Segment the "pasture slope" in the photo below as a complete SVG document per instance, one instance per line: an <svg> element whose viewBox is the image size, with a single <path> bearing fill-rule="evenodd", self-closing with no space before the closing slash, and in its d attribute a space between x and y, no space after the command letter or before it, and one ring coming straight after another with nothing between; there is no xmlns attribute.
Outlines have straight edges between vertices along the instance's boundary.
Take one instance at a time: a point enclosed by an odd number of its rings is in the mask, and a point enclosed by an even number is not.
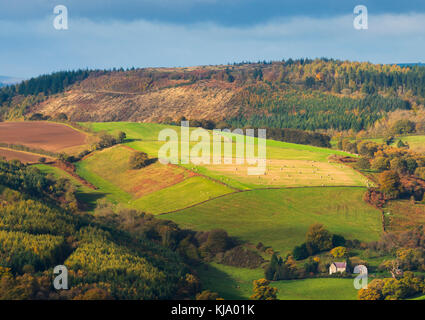
<svg viewBox="0 0 425 320"><path fill-rule="evenodd" d="M309 279L273 281L270 285L278 289L278 299L283 300L357 300L357 290L354 288L352 279L333 278L311 278ZM204 289L219 292L222 298L232 300L241 300L248 299L252 294L252 281L264 277L264 272L262 268L254 269L246 269L222 265L223 264L211 263L211 264L199 266L196 270L198 275L201 279Z"/></svg>
<svg viewBox="0 0 425 320"><path fill-rule="evenodd" d="M267 140L267 159L266 174L262 176L253 176L247 175L247 165L236 165L233 158L233 164L209 165L197 165L191 164L183 165L186 169L221 182L235 189L246 190L257 188L274 187L333 186L366 186L368 183L362 175L348 167L328 160L331 155L337 155L346 156L351 154L341 151L269 140ZM105 131L113 134L120 130L127 133L127 140L125 145L139 151L147 152L151 157L158 157L158 151L164 142L158 140L158 134L163 129L172 128L180 135L180 127L150 124L128 123L93 123L88 125L95 131ZM226 144L231 143L234 151L235 145L232 140L223 139L221 147L223 151ZM190 148L198 142L190 142ZM212 152L212 143L208 142L210 146Z"/></svg>
<svg viewBox="0 0 425 320"><path fill-rule="evenodd" d="M393 143L390 145L396 147L399 140L401 140L409 145L409 149L410 149L416 152L421 153L425 152L425 135L404 135L400 136L396 136ZM365 138L361 140L363 140L372 141L378 143L384 143L384 139L382 138ZM335 138L331 141L331 145L336 146L338 142Z"/></svg>
<svg viewBox="0 0 425 320"><path fill-rule="evenodd" d="M77 174L98 188L94 190L82 185L79 181L60 169L44 165L36 165L40 170L70 179L77 187L79 199L87 204L89 210L93 209L97 199L104 197L113 202L154 214L161 218L173 220L182 227L198 230L225 229L230 235L254 244L261 242L279 252L283 255L304 241L305 232L312 223L321 222L332 232L343 235L349 239L357 239L366 241L378 239L381 232L381 213L362 201L367 180L351 168L328 161L331 154L350 155L339 151L267 140L267 170L264 176L257 177L247 176L245 166L221 165L214 167L207 165L163 165L158 162L140 170L131 170L128 166L129 158L134 151L144 151L153 159L164 142L158 141L159 131L173 126L139 123L81 123L96 132L105 131L111 133L126 131L127 138L124 144L93 153L76 164ZM252 281L264 276L262 269L246 269L210 264L206 270L198 270L206 289L217 291L225 298L248 298L252 291ZM338 291L338 298L351 299L356 298L348 279L310 279L298 281L279 281L272 284L280 289L279 299L312 299L331 298L333 292ZM179 134L180 128L174 127ZM190 142L192 147L197 142Z"/></svg>
<svg viewBox="0 0 425 320"><path fill-rule="evenodd" d="M116 146L95 153L91 156L77 163L76 168L79 175L97 187L106 194L106 197L115 203L119 203L153 214L181 209L234 191L226 186L198 175L181 167L172 165L164 165L158 162L138 170L131 170L128 165L130 156L135 151L125 146Z"/></svg>
<svg viewBox="0 0 425 320"><path fill-rule="evenodd" d="M322 223L333 233L340 234L349 239L358 239L364 241L377 240L381 234L382 224L380 211L368 205L362 200L365 189L361 188L336 187L328 188L314 187L310 188L277 189L273 190L256 190L236 193L215 199L191 208L160 216L161 218L173 220L183 227L197 230L226 229L231 235L243 240L256 244L260 241L267 246L272 246L274 250L284 255L305 240L305 234L312 223Z"/></svg>
<svg viewBox="0 0 425 320"><path fill-rule="evenodd" d="M377 240L381 230L381 217L380 212L366 204L362 199L367 182L365 178L352 169L343 165L329 162L328 157L333 154L348 155L334 150L267 140L267 153L269 162L285 161L285 164L267 165L266 176L248 176L246 170L238 169L237 174L227 168L235 165L218 165L213 169L208 165L197 165L173 166L156 163L140 170L128 170L128 160L134 149L147 152L150 157L156 157L158 150L163 143L157 140L159 131L171 126L134 123L93 123L88 125L92 130L112 132L123 131L128 135L124 145L97 151L92 155L77 164L77 173L97 187L115 202L120 202L147 212L156 214L167 213L160 217L175 221L182 226L197 230L208 230L222 227L232 235L255 244L260 241L283 253L287 252L302 242L307 229L312 223L319 222L325 224L332 232L339 233L351 239L368 240ZM272 180L275 175L280 175L279 179ZM269 183L264 181L268 175ZM174 127L178 133L179 127Z"/></svg>

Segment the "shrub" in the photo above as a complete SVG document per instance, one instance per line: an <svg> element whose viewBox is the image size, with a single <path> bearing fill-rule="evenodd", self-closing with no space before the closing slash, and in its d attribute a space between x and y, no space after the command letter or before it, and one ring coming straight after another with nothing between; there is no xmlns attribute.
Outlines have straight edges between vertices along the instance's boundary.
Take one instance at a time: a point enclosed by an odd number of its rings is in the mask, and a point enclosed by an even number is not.
<svg viewBox="0 0 425 320"><path fill-rule="evenodd" d="M208 291L210 290L205 290L196 295L196 300L219 300L220 298L218 294L219 293Z"/></svg>
<svg viewBox="0 0 425 320"><path fill-rule="evenodd" d="M64 113L59 113L56 118L57 120L62 121L67 121L68 119L67 115Z"/></svg>
<svg viewBox="0 0 425 320"><path fill-rule="evenodd" d="M315 254L315 250L321 251L325 251L331 249L332 247L331 233L321 224L316 223L316 224L311 225L307 233L306 238L307 247L311 249L311 254Z"/></svg>
<svg viewBox="0 0 425 320"><path fill-rule="evenodd" d="M392 199L395 199L399 197L401 191L401 187L400 178L397 172L393 171L385 171L380 174L378 179L379 181L380 186L380 190L387 196Z"/></svg>
<svg viewBox="0 0 425 320"><path fill-rule="evenodd" d="M335 247L341 246L345 246L346 241L344 237L340 235L334 234L332 236L332 246Z"/></svg>
<svg viewBox="0 0 425 320"><path fill-rule="evenodd" d="M415 175L420 178L424 180L425 180L425 167L420 167L415 170Z"/></svg>
<svg viewBox="0 0 425 320"><path fill-rule="evenodd" d="M213 257L218 253L225 252L230 246L231 242L226 231L219 229L209 231L207 239L200 247L201 254L205 257Z"/></svg>
<svg viewBox="0 0 425 320"><path fill-rule="evenodd" d="M361 158L357 161L355 166L357 166L355 167L361 170L366 170L370 169L370 163L368 159L361 157L363 158Z"/></svg>
<svg viewBox="0 0 425 320"><path fill-rule="evenodd" d="M304 268L307 273L311 273L315 274L318 273L319 262L314 260L310 257L306 263L304 264Z"/></svg>
<svg viewBox="0 0 425 320"><path fill-rule="evenodd" d="M270 283L271 282L265 279L260 279L258 280L254 280L253 283L253 294L250 298L250 299L255 300L276 300L277 298L278 289L269 286Z"/></svg>
<svg viewBox="0 0 425 320"><path fill-rule="evenodd" d="M259 254L251 250L243 248L242 246L238 246L234 248L225 252L221 262L226 265L238 267L243 268L250 268L252 269L260 267L264 260Z"/></svg>
<svg viewBox="0 0 425 320"><path fill-rule="evenodd" d="M129 165L131 169L136 169L134 170L140 169L148 165L148 163L149 159L147 154L143 152L134 152L130 157L129 161Z"/></svg>
<svg viewBox="0 0 425 320"><path fill-rule="evenodd" d="M347 256L347 249L345 247L339 246L340 247L336 247L330 251L330 254L335 258L343 258Z"/></svg>
<svg viewBox="0 0 425 320"><path fill-rule="evenodd" d="M390 162L388 158L382 157L378 157L372 160L372 162L371 167L373 170L382 171L388 170L390 166Z"/></svg>
<svg viewBox="0 0 425 320"><path fill-rule="evenodd" d="M308 251L306 243L304 243L299 246L297 246L293 249L292 253L293 257L297 260L302 260L308 257L309 255L309 251Z"/></svg>
<svg viewBox="0 0 425 320"><path fill-rule="evenodd" d="M409 120L399 120L393 125L392 130L394 134L406 134L413 133L416 131L416 127L415 123Z"/></svg>

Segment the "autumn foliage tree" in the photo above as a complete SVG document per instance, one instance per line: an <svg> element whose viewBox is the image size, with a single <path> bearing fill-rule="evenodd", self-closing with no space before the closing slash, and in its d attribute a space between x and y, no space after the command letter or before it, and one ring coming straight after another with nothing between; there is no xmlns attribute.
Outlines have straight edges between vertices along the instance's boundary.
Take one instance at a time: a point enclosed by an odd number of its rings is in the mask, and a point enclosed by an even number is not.
<svg viewBox="0 0 425 320"><path fill-rule="evenodd" d="M277 297L278 289L274 288L269 285L271 282L263 278L262 279L256 280L253 281L253 294L250 298L253 300L277 300Z"/></svg>
<svg viewBox="0 0 425 320"><path fill-rule="evenodd" d="M321 224L317 223L312 225L311 225L306 235L306 243L309 250L312 255L317 252L324 251L328 250L332 248L332 234Z"/></svg>
<svg viewBox="0 0 425 320"><path fill-rule="evenodd" d="M398 197L399 196L401 191L401 187L400 178L398 173L394 171L385 171L380 174L378 179L380 185L380 189L384 194L390 198L394 199Z"/></svg>
<svg viewBox="0 0 425 320"><path fill-rule="evenodd" d="M148 155L146 153L142 152L136 152L132 153L129 160L129 164L130 168L135 170L140 169L148 165L149 161Z"/></svg>
<svg viewBox="0 0 425 320"><path fill-rule="evenodd" d="M339 246L340 247L336 247L330 251L331 255L335 258L343 258L347 256L347 249L345 247Z"/></svg>

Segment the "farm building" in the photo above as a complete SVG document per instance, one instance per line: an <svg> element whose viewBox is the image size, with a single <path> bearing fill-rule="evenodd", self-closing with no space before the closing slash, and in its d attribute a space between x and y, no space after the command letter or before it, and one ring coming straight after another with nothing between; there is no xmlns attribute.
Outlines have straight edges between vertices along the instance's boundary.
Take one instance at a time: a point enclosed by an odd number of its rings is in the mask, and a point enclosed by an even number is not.
<svg viewBox="0 0 425 320"><path fill-rule="evenodd" d="M342 273L346 272L347 266L346 262L333 262L329 267L329 274L333 274L338 272Z"/></svg>

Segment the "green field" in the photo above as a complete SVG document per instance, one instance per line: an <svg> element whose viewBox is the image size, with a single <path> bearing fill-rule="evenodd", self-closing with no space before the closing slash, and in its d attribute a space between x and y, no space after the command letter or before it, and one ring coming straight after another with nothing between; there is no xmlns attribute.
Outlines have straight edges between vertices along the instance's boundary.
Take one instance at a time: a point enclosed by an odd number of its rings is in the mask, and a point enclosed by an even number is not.
<svg viewBox="0 0 425 320"><path fill-rule="evenodd" d="M264 245L272 247L283 254L291 250L294 246L302 243L305 239L305 234L311 224L318 222L324 224L331 232L343 235L349 239L357 239L365 241L378 240L382 229L380 211L366 204L363 200L364 188L319 188L307 188L256 190L231 194L188 209L160 216L163 218L175 221L182 227L198 230L208 230L219 228L226 230L231 235L255 244L261 241Z"/></svg>
<svg viewBox="0 0 425 320"><path fill-rule="evenodd" d="M65 178L71 181L77 188L76 196L78 200L86 204L89 210L91 210L95 208L97 200L105 196L103 192L99 190L94 190L82 184L75 178L68 173L56 167L51 166L43 164L38 164L33 166L37 167L41 171L47 174L51 174L58 178Z"/></svg>
<svg viewBox="0 0 425 320"><path fill-rule="evenodd" d="M144 211L155 214L173 211L183 208L211 199L236 191L223 185L205 178L203 177L195 176L175 185L147 195L133 202L134 205Z"/></svg>
<svg viewBox="0 0 425 320"><path fill-rule="evenodd" d="M353 287L353 279L323 278L311 279L287 280L272 282L271 286L278 288L278 299L283 300L357 300L357 290ZM222 298L234 300L247 299L252 295L252 286L253 281L264 277L264 273L262 269L245 269L232 267L214 263L206 266L201 266L196 270L202 282L204 289L218 292Z"/></svg>
<svg viewBox="0 0 425 320"><path fill-rule="evenodd" d="M425 152L425 136L421 135L414 135L410 136L400 137L395 139L396 141L394 145L399 141L397 140L402 140L405 144L406 142L408 143L411 150L418 152Z"/></svg>
<svg viewBox="0 0 425 320"><path fill-rule="evenodd" d="M362 200L368 180L351 168L328 160L334 154L346 156L351 154L329 149L267 140L267 159L266 174L259 176L248 176L246 165L193 165L164 165L158 162L138 170L131 170L128 166L130 155L137 150L148 153L150 157L157 157L159 148L165 143L157 140L160 130L173 127L179 133L180 127L153 124L124 123L99 123L83 124L95 131L104 131L115 134L119 131L125 131L128 137L123 145L97 151L76 164L77 174L97 187L96 191L83 186L73 177L59 169L43 165L37 166L43 171L69 178L77 185L80 199L94 207L96 199L103 197L114 203L141 210L178 223L181 228L206 231L218 228L225 229L231 236L256 245L259 241L284 255L303 242L309 226L314 223L323 223L332 233L341 234L347 238L367 241L378 240L382 230L381 213ZM203 288L218 292L224 299L248 299L252 292L252 281L264 277L263 268L249 269L231 267L213 263L197 267L197 272L203 284ZM351 279L312 279L272 282L279 290L278 299L356 299L357 293L353 287ZM235 153L234 138L222 141L222 147L230 143ZM190 142L191 148L198 142Z"/></svg>
<svg viewBox="0 0 425 320"><path fill-rule="evenodd" d="M266 146L267 161L266 172L262 177L249 175L247 171L248 165L226 164L208 164L195 165L191 163L183 166L187 169L207 176L227 184L233 188L244 190L256 188L269 187L318 186L367 186L367 181L362 175L350 168L340 164L329 162L328 158L332 155L347 156L351 154L342 151L270 140L266 140ZM106 131L110 133L115 133L121 130L127 133L127 139L125 145L134 149L148 153L151 157L157 157L159 148L166 142L158 141L158 134L162 129L171 128L175 130L180 138L180 127L140 123L92 123L91 128L95 131ZM236 156L236 144L234 143L237 138L228 134L223 134L225 137L221 143L222 151L227 144L232 144L233 155ZM190 149L199 142L190 142ZM212 154L213 145L210 138L210 150ZM181 156L180 147L178 156ZM190 128L191 133L195 128ZM254 138L256 144L258 139Z"/></svg>
<svg viewBox="0 0 425 320"><path fill-rule="evenodd" d="M409 149L414 151L417 152L425 152L425 135L409 135L407 136L396 136L392 145L393 147L397 146L398 141L401 140L405 143L407 142L409 146ZM372 141L381 144L385 143L383 138L364 138L366 139L361 139L363 140ZM331 142L332 146L335 147L337 146L338 140L334 139ZM353 142L356 139L352 139Z"/></svg>
<svg viewBox="0 0 425 320"><path fill-rule="evenodd" d="M173 211L180 209L235 191L234 189L229 188L224 185L200 176L196 176L192 173L180 167L164 165L158 162L138 170L129 169L128 161L132 150L119 146L115 146L95 153L86 159L77 163L77 173L102 191L108 199L115 203L122 203L127 206L136 208L142 211L155 214Z"/></svg>

